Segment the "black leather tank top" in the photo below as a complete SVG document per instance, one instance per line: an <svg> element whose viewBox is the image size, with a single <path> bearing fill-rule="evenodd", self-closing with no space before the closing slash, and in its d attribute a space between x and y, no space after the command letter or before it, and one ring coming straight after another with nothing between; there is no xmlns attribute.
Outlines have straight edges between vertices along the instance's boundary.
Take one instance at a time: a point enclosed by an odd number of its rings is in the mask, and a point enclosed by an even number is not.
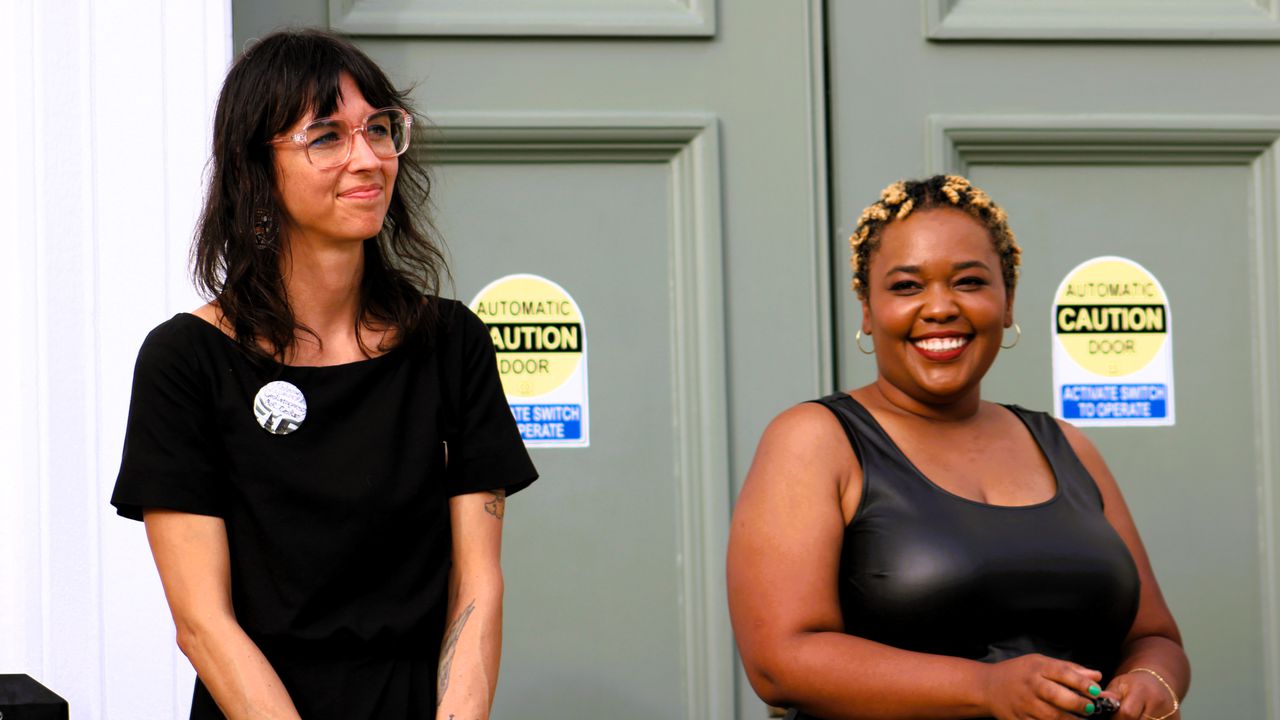
<svg viewBox="0 0 1280 720"><path fill-rule="evenodd" d="M865 408L844 392L817 400L836 415L848 436L863 471L863 494L852 522L845 528L839 570L839 597L847 633L904 649L995 663L1032 652L1069 660L1103 672L1105 686L1119 663L1119 651L1136 614L1140 580L1127 546L1104 517L1100 491L1051 416L1006 405L1025 424L1049 462L1058 486L1054 498L1040 504L1014 507L989 505L963 498L936 486L913 465Z"/></svg>

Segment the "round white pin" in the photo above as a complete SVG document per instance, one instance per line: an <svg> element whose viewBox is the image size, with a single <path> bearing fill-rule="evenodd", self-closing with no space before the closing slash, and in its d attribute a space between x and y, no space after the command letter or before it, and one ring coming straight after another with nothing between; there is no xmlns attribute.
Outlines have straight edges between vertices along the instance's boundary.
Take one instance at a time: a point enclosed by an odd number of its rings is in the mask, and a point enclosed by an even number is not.
<svg viewBox="0 0 1280 720"><path fill-rule="evenodd" d="M307 406L305 397L297 387L286 381L273 381L263 386L255 396L254 405L255 416L261 427L271 433L281 435L292 433L303 423L307 413Z"/></svg>

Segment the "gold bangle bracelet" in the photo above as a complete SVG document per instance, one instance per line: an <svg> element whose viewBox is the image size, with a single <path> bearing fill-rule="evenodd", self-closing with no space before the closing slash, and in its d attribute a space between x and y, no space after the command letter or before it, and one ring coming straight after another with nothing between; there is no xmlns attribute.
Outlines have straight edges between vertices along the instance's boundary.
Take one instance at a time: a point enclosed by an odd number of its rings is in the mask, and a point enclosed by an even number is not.
<svg viewBox="0 0 1280 720"><path fill-rule="evenodd" d="M1169 712L1159 717L1148 715L1144 713L1144 717L1150 720L1165 720L1175 714L1179 709L1179 702L1176 694L1162 676L1154 670L1144 667L1137 667L1126 671L1126 674L1136 672L1145 672L1155 677L1160 684L1169 692L1173 703L1173 709Z"/></svg>

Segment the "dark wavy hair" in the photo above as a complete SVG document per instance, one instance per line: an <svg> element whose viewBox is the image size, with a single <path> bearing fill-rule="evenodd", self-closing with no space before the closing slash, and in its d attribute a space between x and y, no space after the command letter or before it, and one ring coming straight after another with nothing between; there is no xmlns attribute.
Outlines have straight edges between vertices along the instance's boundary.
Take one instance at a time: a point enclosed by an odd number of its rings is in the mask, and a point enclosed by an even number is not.
<svg viewBox="0 0 1280 720"><path fill-rule="evenodd" d="M335 111L340 98L340 76L347 73L368 103L376 108L394 106L413 112L405 91L396 90L383 70L344 38L310 29L277 32L260 39L236 59L222 86L214 121L210 181L192 251L192 273L196 286L207 299L216 302L240 345L252 358L282 361L300 332L320 337L295 319L287 298L280 266L280 242L263 245L255 239L255 224L264 212L278 223L285 216L278 200L273 146L267 143L311 113L320 118ZM362 338L361 327L381 326L394 329L398 343L428 341L439 314L433 299L448 271L443 253L433 239L436 232L428 213L431 180L425 166L410 153L399 156L399 170L381 232L364 241L364 265L356 324L356 338ZM360 339L362 351L371 353Z"/></svg>

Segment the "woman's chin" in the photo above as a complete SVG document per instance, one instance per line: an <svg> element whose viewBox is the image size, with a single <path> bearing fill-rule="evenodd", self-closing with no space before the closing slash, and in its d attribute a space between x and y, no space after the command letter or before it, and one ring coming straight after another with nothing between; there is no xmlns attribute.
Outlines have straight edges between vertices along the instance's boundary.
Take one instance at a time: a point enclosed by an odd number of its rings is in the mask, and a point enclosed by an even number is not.
<svg viewBox="0 0 1280 720"><path fill-rule="evenodd" d="M947 368L902 379L898 382L890 381L896 389L919 403L932 406L942 406L964 401L979 391L981 378L973 373L960 371L960 368Z"/></svg>
<svg viewBox="0 0 1280 720"><path fill-rule="evenodd" d="M377 236L381 231L383 226L381 222L376 223L372 223L360 226L354 229L348 236L351 240L360 241Z"/></svg>
<svg viewBox="0 0 1280 720"><path fill-rule="evenodd" d="M333 238L336 242L342 244L359 244L366 240L377 236L381 230L381 225L376 226L361 226L347 229Z"/></svg>

